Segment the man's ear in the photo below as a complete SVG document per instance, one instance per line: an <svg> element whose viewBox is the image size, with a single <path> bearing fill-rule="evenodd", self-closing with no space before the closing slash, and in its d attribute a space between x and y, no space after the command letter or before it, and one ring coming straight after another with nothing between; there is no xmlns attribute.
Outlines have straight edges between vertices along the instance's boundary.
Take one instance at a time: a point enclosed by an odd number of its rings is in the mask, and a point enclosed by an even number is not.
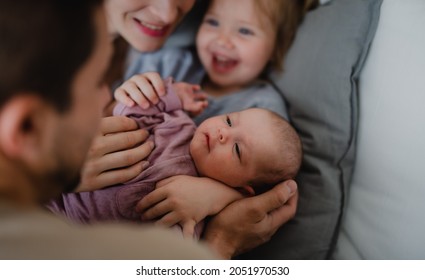
<svg viewBox="0 0 425 280"><path fill-rule="evenodd" d="M246 185L241 187L240 188L240 189L242 192L243 193L246 195L250 196L254 196L255 194L254 188L248 185Z"/></svg>
<svg viewBox="0 0 425 280"><path fill-rule="evenodd" d="M12 98L3 105L0 110L0 147L4 155L12 159L21 159L34 160L34 156L37 156L41 145L43 134L43 119L46 115L45 111L48 106L42 99L34 94L22 94ZM48 124L46 121L45 123L46 127Z"/></svg>

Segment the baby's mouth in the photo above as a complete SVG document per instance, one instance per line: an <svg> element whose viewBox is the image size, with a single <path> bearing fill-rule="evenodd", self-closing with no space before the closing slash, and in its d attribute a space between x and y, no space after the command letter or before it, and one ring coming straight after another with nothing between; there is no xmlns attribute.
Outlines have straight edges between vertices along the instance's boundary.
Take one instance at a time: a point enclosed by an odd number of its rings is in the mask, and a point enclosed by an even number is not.
<svg viewBox="0 0 425 280"><path fill-rule="evenodd" d="M224 72L228 72L235 68L238 63L238 60L232 59L229 58L221 55L215 54L213 54L212 59L212 64L215 71L223 73Z"/></svg>

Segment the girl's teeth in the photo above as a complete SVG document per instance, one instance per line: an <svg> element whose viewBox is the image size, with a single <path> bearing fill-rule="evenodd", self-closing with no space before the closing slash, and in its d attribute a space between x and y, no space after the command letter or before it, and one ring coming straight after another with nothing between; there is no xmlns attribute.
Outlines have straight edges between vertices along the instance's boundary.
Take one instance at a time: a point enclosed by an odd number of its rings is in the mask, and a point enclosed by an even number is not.
<svg viewBox="0 0 425 280"><path fill-rule="evenodd" d="M227 58L220 56L216 56L216 59L219 61L224 62L228 60Z"/></svg>

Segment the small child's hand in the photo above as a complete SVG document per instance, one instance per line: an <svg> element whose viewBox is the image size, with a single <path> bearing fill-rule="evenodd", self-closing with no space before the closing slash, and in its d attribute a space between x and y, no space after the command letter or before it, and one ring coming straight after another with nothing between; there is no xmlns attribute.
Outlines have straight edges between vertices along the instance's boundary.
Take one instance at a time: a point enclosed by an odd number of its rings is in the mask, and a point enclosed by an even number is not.
<svg viewBox="0 0 425 280"><path fill-rule="evenodd" d="M125 82L119 87L115 90L114 95L115 99L120 102L127 106L131 107L137 104L144 109L148 108L153 104L157 104L159 101L159 97L163 96L166 94L164 82L158 73L154 72L149 72L141 74L135 75Z"/></svg>
<svg viewBox="0 0 425 280"><path fill-rule="evenodd" d="M191 117L194 117L200 114L208 105L207 99L208 95L204 92L199 91L201 86L182 82L175 82L172 86L182 103L184 110L188 112Z"/></svg>

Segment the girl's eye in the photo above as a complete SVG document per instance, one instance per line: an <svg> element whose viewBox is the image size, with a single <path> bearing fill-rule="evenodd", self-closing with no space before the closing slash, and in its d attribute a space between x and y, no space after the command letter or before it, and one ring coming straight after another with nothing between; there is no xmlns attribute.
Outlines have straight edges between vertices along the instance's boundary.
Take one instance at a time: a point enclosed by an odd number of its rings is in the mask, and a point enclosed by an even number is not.
<svg viewBox="0 0 425 280"><path fill-rule="evenodd" d="M252 35L254 34L253 31L249 30L251 29L245 28L240 28L239 31L240 34L245 35Z"/></svg>
<svg viewBox="0 0 425 280"><path fill-rule="evenodd" d="M217 20L210 18L211 19L207 19L206 18L205 23L211 26L214 26L215 27L219 25L219 22Z"/></svg>
<svg viewBox="0 0 425 280"><path fill-rule="evenodd" d="M230 128L231 126L232 128L232 123L229 117L227 115L226 117L226 122Z"/></svg>
<svg viewBox="0 0 425 280"><path fill-rule="evenodd" d="M240 152L239 145L237 144L235 144L235 150L237 155L240 161L241 158L241 154Z"/></svg>

